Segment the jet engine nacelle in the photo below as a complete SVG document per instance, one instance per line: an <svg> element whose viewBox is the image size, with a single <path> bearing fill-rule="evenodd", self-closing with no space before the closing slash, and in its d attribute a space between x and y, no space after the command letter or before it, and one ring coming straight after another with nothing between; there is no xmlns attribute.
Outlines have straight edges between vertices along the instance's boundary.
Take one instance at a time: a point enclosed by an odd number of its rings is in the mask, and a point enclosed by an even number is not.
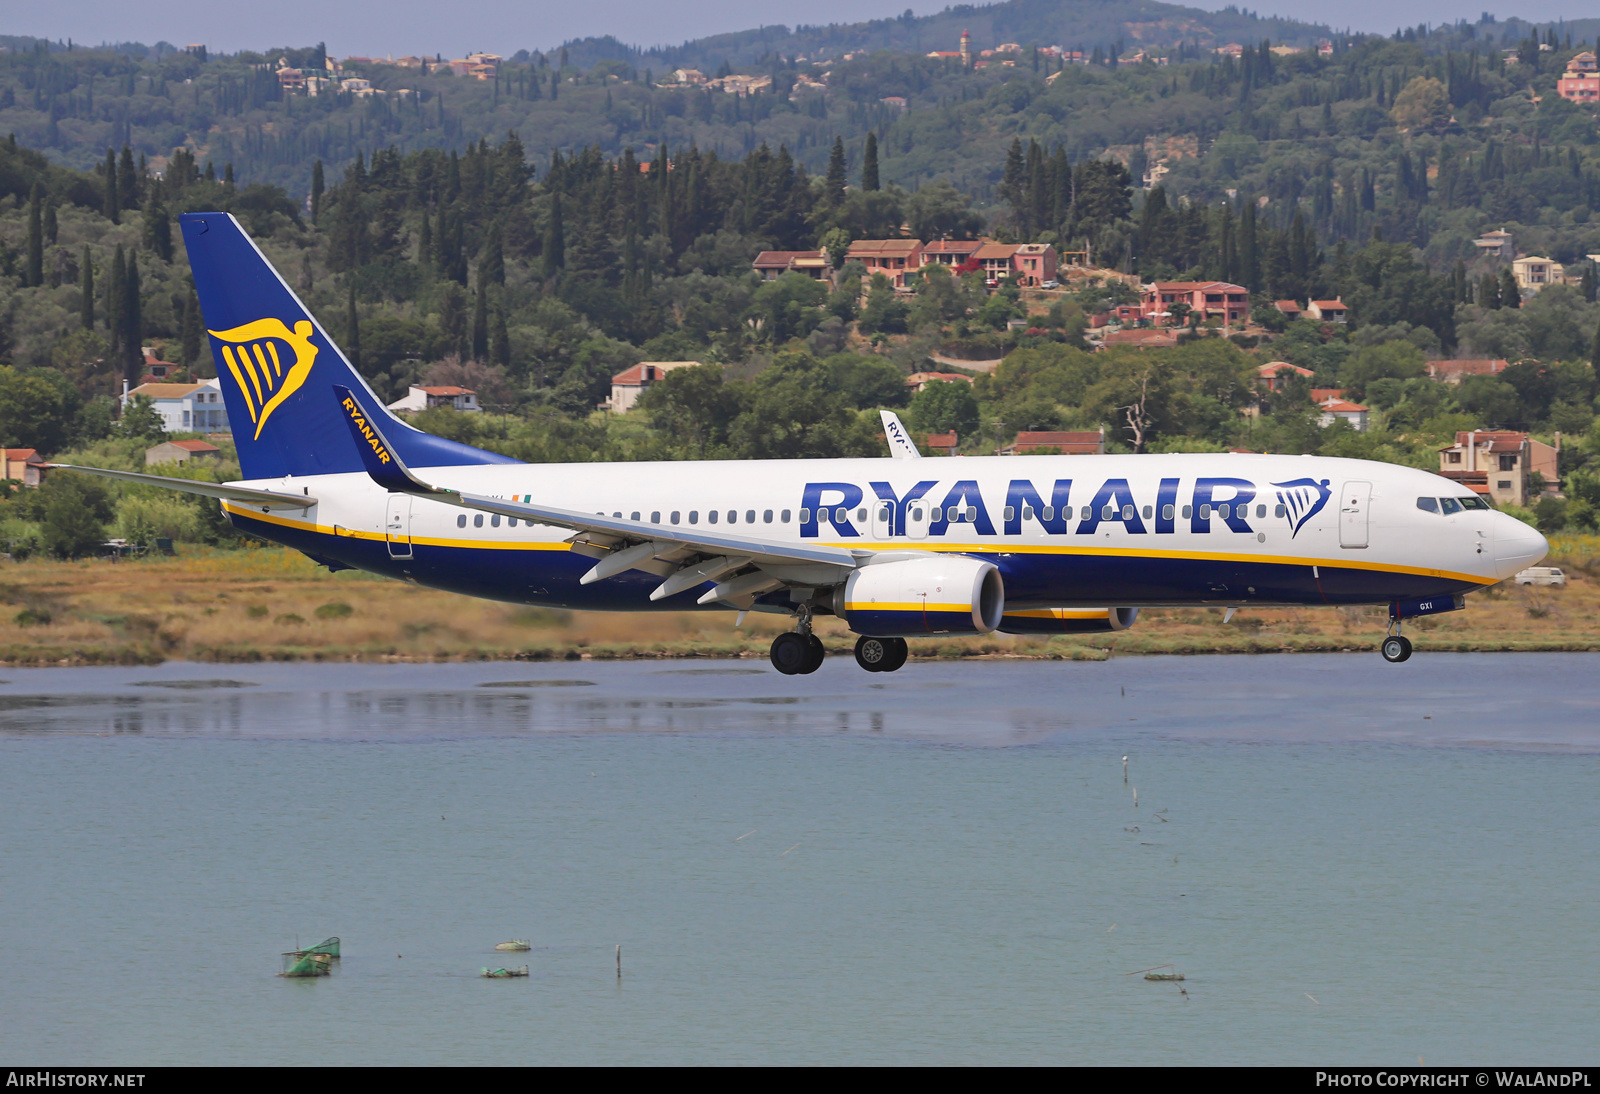
<svg viewBox="0 0 1600 1094"><path fill-rule="evenodd" d="M960 555L936 555L867 565L853 572L841 592L841 612L852 632L878 637L989 633L999 628L1004 611L1004 584L998 568L992 563Z"/></svg>
<svg viewBox="0 0 1600 1094"><path fill-rule="evenodd" d="M1133 626L1138 616L1139 608L1122 607L1106 609L1052 608L1019 610L1005 613L999 628L1002 632L1015 635L1100 633L1125 630Z"/></svg>

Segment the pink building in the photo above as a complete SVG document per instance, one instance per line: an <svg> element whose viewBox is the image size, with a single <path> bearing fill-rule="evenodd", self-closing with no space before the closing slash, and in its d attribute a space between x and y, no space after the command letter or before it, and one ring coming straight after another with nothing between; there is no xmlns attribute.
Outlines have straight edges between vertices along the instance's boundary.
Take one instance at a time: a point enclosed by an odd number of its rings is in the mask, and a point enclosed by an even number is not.
<svg viewBox="0 0 1600 1094"><path fill-rule="evenodd" d="M856 260L866 266L869 276L881 273L887 277L896 289L906 288L906 276L923 266L923 245L920 240L908 239L890 239L886 240L859 240L851 243L845 261Z"/></svg>
<svg viewBox="0 0 1600 1094"><path fill-rule="evenodd" d="M1159 325L1172 325L1186 323L1189 315L1200 314L1202 321L1215 319L1228 324L1249 322L1249 291L1241 286L1218 281L1203 282L1160 282L1145 286L1141 293L1141 314ZM1181 305L1178 316L1173 314L1174 305Z"/></svg>

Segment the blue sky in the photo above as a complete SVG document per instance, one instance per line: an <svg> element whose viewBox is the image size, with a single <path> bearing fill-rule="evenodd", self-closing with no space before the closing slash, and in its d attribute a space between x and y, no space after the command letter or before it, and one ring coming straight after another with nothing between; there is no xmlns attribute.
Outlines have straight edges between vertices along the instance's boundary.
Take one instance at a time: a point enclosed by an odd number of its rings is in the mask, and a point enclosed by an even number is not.
<svg viewBox="0 0 1600 1094"><path fill-rule="evenodd" d="M594 0L580 4L519 0L478 0L458 5L426 0L273 0L249 5L203 0L165 0L159 5L128 4L125 0L57 0L51 4L16 5L0 21L0 33L72 39L90 44L119 40L201 42L221 51L326 42L335 55L430 53L459 54L476 48L508 55L522 48L549 48L569 38L610 33L635 45L675 44L689 38L771 24L847 22L892 15L905 10L907 0L694 0L689 4L644 0ZM1242 5L1257 11L1346 25L1355 30L1390 32L1397 26L1478 17L1486 0L1346 0L1338 5L1308 0L1242 0ZM1541 20L1594 16L1594 5L1573 0L1540 0L1530 8L1488 8L1502 18L1513 15ZM912 8L920 13L943 9L942 2ZM1220 0L1202 0L1194 6L1220 8Z"/></svg>

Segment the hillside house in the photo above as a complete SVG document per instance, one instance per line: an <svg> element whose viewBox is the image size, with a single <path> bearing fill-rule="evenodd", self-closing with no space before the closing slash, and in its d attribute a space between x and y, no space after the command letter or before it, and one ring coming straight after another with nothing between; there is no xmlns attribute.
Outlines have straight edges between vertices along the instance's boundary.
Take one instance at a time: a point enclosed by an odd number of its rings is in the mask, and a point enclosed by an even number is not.
<svg viewBox="0 0 1600 1094"><path fill-rule="evenodd" d="M1514 261L1511 267L1516 283L1525 294L1537 292L1548 285L1565 283L1564 268L1561 264L1540 256L1528 256Z"/></svg>
<svg viewBox="0 0 1600 1094"><path fill-rule="evenodd" d="M889 239L885 240L859 240L850 244L845 261L859 261L866 267L869 277L880 273L886 276L895 289L906 289L906 276L923 266L921 241L913 239Z"/></svg>
<svg viewBox="0 0 1600 1094"><path fill-rule="evenodd" d="M1241 286L1219 281L1202 282L1160 282L1144 285L1141 291L1141 315L1159 325L1183 325L1190 315L1198 314L1202 321L1215 319L1225 323L1248 323L1250 310L1248 290ZM1178 315L1173 313L1174 306L1180 306Z"/></svg>
<svg viewBox="0 0 1600 1094"><path fill-rule="evenodd" d="M923 248L923 258L925 265L940 265L953 268L960 267L977 268L972 262L972 256L984 245L982 241L962 240L940 240L925 244Z"/></svg>
<svg viewBox="0 0 1600 1094"><path fill-rule="evenodd" d="M1537 501L1540 494L1553 494L1558 486L1558 448L1533 440L1527 433L1508 431L1479 431L1458 431L1455 444L1440 450L1440 474L1490 498L1495 504L1525 506ZM1534 490L1534 474L1540 476L1540 489Z"/></svg>
<svg viewBox="0 0 1600 1094"><path fill-rule="evenodd" d="M1178 331L1168 329L1134 328L1108 332L1101 340L1101 348L1123 345L1139 348L1174 348L1177 344Z"/></svg>
<svg viewBox="0 0 1600 1094"><path fill-rule="evenodd" d="M1567 70L1557 82L1557 91L1562 97L1578 103L1591 105L1600 100L1600 70L1594 53L1586 51L1575 55L1568 63Z"/></svg>
<svg viewBox="0 0 1600 1094"><path fill-rule="evenodd" d="M38 487L42 482L49 463L33 448L8 448L0 450L0 480L8 480L18 482L27 487Z"/></svg>
<svg viewBox="0 0 1600 1094"><path fill-rule="evenodd" d="M1026 287L1037 287L1047 281L1054 281L1056 277L1058 258L1055 248L1048 244L1026 244L1019 247L1013 256L1013 271L1020 284Z"/></svg>
<svg viewBox="0 0 1600 1094"><path fill-rule="evenodd" d="M1427 377L1436 381L1458 386L1466 376L1490 376L1497 375L1508 367L1508 361L1504 359L1449 359L1426 362Z"/></svg>
<svg viewBox="0 0 1600 1094"><path fill-rule="evenodd" d="M1347 321L1348 309L1338 297L1332 300L1313 300L1308 302L1306 313L1308 317L1320 322L1336 324L1343 324Z"/></svg>
<svg viewBox="0 0 1600 1094"><path fill-rule="evenodd" d="M957 432L952 431L944 433L931 433L926 436L925 445L931 453L949 456L957 455L959 446L959 440Z"/></svg>
<svg viewBox="0 0 1600 1094"><path fill-rule="evenodd" d="M146 449L145 462L148 467L165 463L185 463L191 460L203 460L220 461L221 448L204 441L194 440L166 441Z"/></svg>
<svg viewBox="0 0 1600 1094"><path fill-rule="evenodd" d="M1515 257L1514 239L1511 233L1499 229L1484 234L1473 241L1480 254L1489 256L1510 259Z"/></svg>
<svg viewBox="0 0 1600 1094"><path fill-rule="evenodd" d="M929 384L935 382L960 382L973 383L973 377L963 374L939 372L917 372L907 377L905 383L912 393L919 392Z"/></svg>
<svg viewBox="0 0 1600 1094"><path fill-rule="evenodd" d="M1000 449L999 454L1005 456L1036 454L1104 454L1105 450L1104 429L1096 430L1060 431L1019 431L1012 442Z"/></svg>
<svg viewBox="0 0 1600 1094"><path fill-rule="evenodd" d="M1326 428L1341 420L1347 422L1355 431L1365 432L1368 426L1369 408L1331 395L1317 403L1320 413L1318 419L1319 427Z"/></svg>
<svg viewBox="0 0 1600 1094"><path fill-rule="evenodd" d="M644 393L673 369L700 366L700 361L677 361L673 362L643 362L613 376L610 396L599 404L599 409L620 413L625 413L633 407Z"/></svg>
<svg viewBox="0 0 1600 1094"><path fill-rule="evenodd" d="M1257 370L1258 386L1267 391L1277 391L1282 390L1288 377L1297 375L1309 381L1315 374L1313 370L1294 365L1288 362L1276 361L1260 366Z"/></svg>
<svg viewBox="0 0 1600 1094"><path fill-rule="evenodd" d="M411 385L407 395L388 405L391 410L412 412L441 407L467 412L481 412L476 392L459 386L435 386Z"/></svg>
<svg viewBox="0 0 1600 1094"><path fill-rule="evenodd" d="M1274 308L1290 320L1301 318L1303 311L1297 302L1292 300L1274 301Z"/></svg>
<svg viewBox="0 0 1600 1094"><path fill-rule="evenodd" d="M124 394L121 401L124 410L132 399L141 396L150 397L154 409L161 416L166 432L230 432L230 426L218 379L213 378L199 383L174 383L154 382L144 383Z"/></svg>
<svg viewBox="0 0 1600 1094"><path fill-rule="evenodd" d="M764 251L759 253L751 266L765 281L775 280L788 272L798 272L818 281L831 282L832 269L826 251Z"/></svg>

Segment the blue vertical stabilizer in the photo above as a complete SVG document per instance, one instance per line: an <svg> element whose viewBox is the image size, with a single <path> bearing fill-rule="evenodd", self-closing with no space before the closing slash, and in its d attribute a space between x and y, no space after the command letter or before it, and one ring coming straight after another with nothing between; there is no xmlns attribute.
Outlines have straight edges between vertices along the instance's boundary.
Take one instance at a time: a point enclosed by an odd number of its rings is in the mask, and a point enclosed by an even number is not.
<svg viewBox="0 0 1600 1094"><path fill-rule="evenodd" d="M192 213L179 218L244 478L258 479L365 471L362 457L340 415L334 389L341 386L362 394L362 402L384 416L383 433L404 463L412 467L519 462L509 458L420 432L382 409L382 403L230 213Z"/></svg>

